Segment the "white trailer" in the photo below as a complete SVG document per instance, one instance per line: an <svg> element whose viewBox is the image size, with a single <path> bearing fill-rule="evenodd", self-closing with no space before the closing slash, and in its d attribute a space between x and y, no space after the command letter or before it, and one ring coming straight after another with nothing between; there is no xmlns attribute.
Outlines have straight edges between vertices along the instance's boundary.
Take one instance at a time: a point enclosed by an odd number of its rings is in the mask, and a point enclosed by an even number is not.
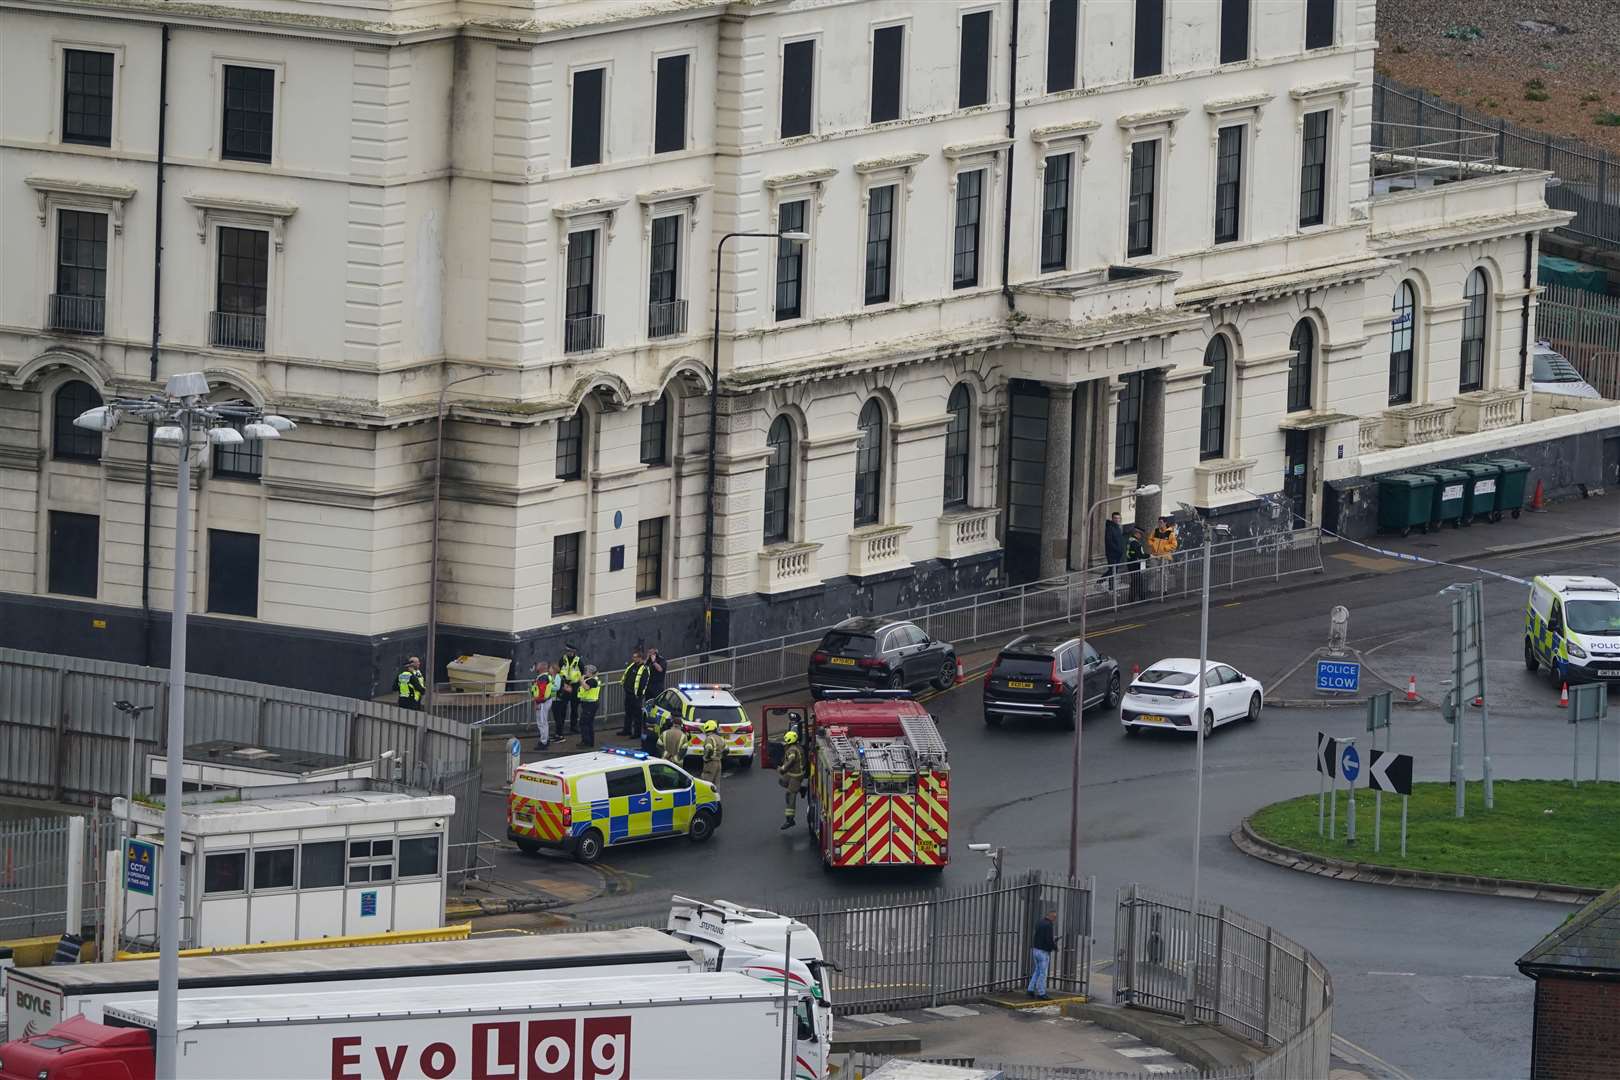
<svg viewBox="0 0 1620 1080"><path fill-rule="evenodd" d="M707 963L699 947L649 928L556 935L524 935L442 942L349 947L181 958L180 987L182 998L243 996L322 991L337 984L366 995L406 981L414 984L430 980L437 986L484 985L532 981L542 972L561 978L618 974L684 974L704 971ZM158 993L157 959L110 963L49 966L10 970L5 987L7 1032L12 1039L39 1034L80 1013L99 1023L105 1003L146 997Z"/></svg>
<svg viewBox="0 0 1620 1080"><path fill-rule="evenodd" d="M449 1001L438 986L398 986L366 994L340 993L185 999L180 1004L177 1080L440 1080L750 1080L789 1076L792 1016L784 1016L781 997L760 981L729 972L548 981L466 989ZM81 1076L143 1075L148 1046L97 1046L90 1037L65 1053L59 1037L9 1045L1 1075L57 1063ZM110 1024L156 1031L156 1001L110 1003L104 1010ZM86 1026L80 1021L62 1028L63 1038ZM100 1061L106 1072L84 1071Z"/></svg>

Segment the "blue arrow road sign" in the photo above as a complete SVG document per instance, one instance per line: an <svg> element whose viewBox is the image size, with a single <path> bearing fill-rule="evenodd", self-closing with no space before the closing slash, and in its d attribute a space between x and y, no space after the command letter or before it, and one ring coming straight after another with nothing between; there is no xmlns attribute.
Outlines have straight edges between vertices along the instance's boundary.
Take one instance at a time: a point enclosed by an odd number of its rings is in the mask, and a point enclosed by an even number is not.
<svg viewBox="0 0 1620 1080"><path fill-rule="evenodd" d="M1359 775L1359 754L1354 746L1350 745L1344 749L1341 762L1341 774L1348 783L1353 784Z"/></svg>
<svg viewBox="0 0 1620 1080"><path fill-rule="evenodd" d="M1330 692L1356 692L1359 688L1360 663L1348 661L1330 661L1322 660L1317 662L1316 679L1316 690Z"/></svg>

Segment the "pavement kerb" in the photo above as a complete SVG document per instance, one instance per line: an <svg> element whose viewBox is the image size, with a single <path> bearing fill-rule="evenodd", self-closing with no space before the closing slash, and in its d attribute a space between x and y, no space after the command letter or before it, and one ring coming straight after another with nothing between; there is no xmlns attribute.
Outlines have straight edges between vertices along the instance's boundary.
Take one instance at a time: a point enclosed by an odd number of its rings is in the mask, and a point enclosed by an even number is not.
<svg viewBox="0 0 1620 1080"><path fill-rule="evenodd" d="M1246 855L1284 868L1331 878L1370 884L1536 900L1580 906L1601 895L1603 891L1565 884L1415 870L1331 858L1278 844L1261 836L1252 829L1249 818L1244 818L1230 836L1235 847Z"/></svg>
<svg viewBox="0 0 1620 1080"><path fill-rule="evenodd" d="M1206 1072L1245 1066L1264 1058L1266 1052L1248 1042L1208 1024L1187 1025L1171 1016L1125 1007L1088 1002L1061 1006L1063 1015L1092 1022L1107 1029L1126 1033L1167 1049L1177 1057Z"/></svg>

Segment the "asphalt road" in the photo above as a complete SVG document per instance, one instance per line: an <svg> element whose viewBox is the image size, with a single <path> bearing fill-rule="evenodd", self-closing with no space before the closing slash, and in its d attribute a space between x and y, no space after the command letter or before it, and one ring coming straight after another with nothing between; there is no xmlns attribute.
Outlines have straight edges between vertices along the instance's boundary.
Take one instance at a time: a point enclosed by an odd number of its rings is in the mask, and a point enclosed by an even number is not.
<svg viewBox="0 0 1620 1080"><path fill-rule="evenodd" d="M1276 868L1239 854L1227 837L1241 818L1267 803L1318 789L1312 766L1315 731L1366 736L1359 709L1268 708L1257 724L1222 727L1206 744L1205 803L1200 843L1203 896L1270 925L1309 947L1333 972L1337 1033L1418 1077L1510 1077L1528 1071L1532 987L1512 962L1572 910L1552 904L1341 883ZM678 841L611 852L604 866L618 891L592 901L580 914L595 921L661 917L670 892L792 907L792 899L914 888L956 888L982 881L984 861L965 850L969 841L1006 845L1008 870L1042 867L1062 873L1067 861L1070 777L1068 733L1014 722L993 730L982 724L977 679L930 700L952 753L952 865L941 875L824 871L803 829L780 832L781 793L771 773L726 774L726 821L713 843L700 846ZM1355 583L1303 577L1284 594L1241 602L1219 597L1211 616L1211 654L1271 684L1327 638L1329 609L1341 603L1351 608L1350 642L1394 681L1416 674L1420 692L1437 699L1449 669L1449 606L1439 589L1474 575L1344 553L1379 575ZM1190 891L1195 750L1189 739L1170 737L1123 738L1115 719L1096 711L1084 723L1081 805L1082 873L1096 875L1100 897L1096 956L1111 956L1114 891L1132 881L1182 894ZM1529 676L1522 663L1523 585L1486 577L1486 635L1493 762L1497 778L1562 778L1569 773L1570 731L1547 675ZM1151 612L1102 631L1094 640L1124 665L1197 652L1198 617L1195 612ZM1620 565L1620 540L1611 539L1480 561L1476 565L1525 578L1540 572L1613 574ZM1435 709L1397 709L1392 744L1415 755L1418 779L1446 779L1450 733ZM1468 722L1465 750L1469 777L1480 776L1478 712ZM1604 731L1605 747L1620 748L1619 716ZM1620 750L1608 749L1605 775L1620 776ZM1362 830L1370 826L1371 796L1364 796ZM1480 812L1477 783L1470 790L1470 812Z"/></svg>

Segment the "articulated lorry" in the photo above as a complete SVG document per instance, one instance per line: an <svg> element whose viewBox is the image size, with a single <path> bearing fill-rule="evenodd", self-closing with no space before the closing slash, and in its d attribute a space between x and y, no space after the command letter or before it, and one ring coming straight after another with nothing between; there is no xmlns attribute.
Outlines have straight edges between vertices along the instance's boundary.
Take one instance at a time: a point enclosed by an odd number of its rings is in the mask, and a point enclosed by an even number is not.
<svg viewBox="0 0 1620 1080"><path fill-rule="evenodd" d="M464 986L451 995L431 979L408 979L362 994L345 991L183 998L179 1004L176 1080L710 1080L766 1080L790 1075L821 1077L794 1063L792 1008L772 985L735 973L703 972L695 974L647 974ZM104 1003L102 1025L80 1014L46 1034L0 1047L0 1080L152 1080L155 1074L156 1000Z"/></svg>

